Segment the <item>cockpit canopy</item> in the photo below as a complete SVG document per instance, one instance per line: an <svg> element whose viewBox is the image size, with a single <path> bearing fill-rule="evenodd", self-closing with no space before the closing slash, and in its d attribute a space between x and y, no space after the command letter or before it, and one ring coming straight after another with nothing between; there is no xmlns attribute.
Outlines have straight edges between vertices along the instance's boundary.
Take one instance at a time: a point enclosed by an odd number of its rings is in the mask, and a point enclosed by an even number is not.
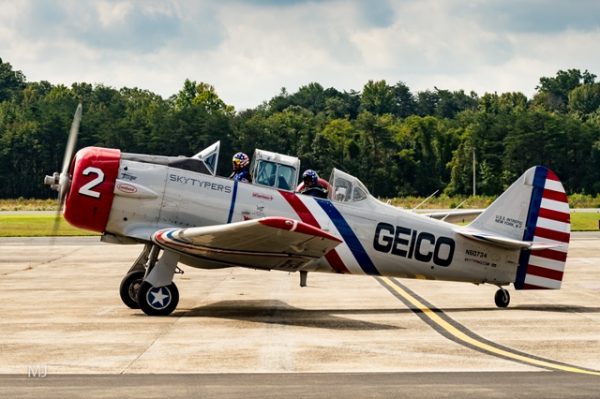
<svg viewBox="0 0 600 399"><path fill-rule="evenodd" d="M295 190L299 178L300 162L299 158L269 151L256 149L253 155L250 170L254 184L290 191ZM368 189L359 179L349 174L334 168L331 173L329 181L328 194L329 200L346 203L360 203L370 196ZM219 154L220 142L216 142L191 158L202 163L203 167L214 176L216 172Z"/></svg>
<svg viewBox="0 0 600 399"><path fill-rule="evenodd" d="M218 141L193 156L192 158L200 160L211 174L215 177L217 168L220 148L220 141Z"/></svg>
<svg viewBox="0 0 600 399"><path fill-rule="evenodd" d="M296 157L289 156L268 151L256 149L252 159L251 173L253 177L253 183L256 184L291 191L295 189L298 178L300 164L300 160Z"/></svg>
<svg viewBox="0 0 600 399"><path fill-rule="evenodd" d="M334 201L350 203L362 201L368 198L369 192L362 182L360 180L353 176L334 168L331 173L329 183L331 187L330 199Z"/></svg>

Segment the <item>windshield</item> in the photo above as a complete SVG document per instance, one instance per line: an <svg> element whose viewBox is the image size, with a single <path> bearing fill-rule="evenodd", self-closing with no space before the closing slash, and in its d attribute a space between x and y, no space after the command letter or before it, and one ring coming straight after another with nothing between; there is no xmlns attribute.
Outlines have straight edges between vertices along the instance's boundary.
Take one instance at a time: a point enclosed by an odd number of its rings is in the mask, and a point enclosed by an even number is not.
<svg viewBox="0 0 600 399"><path fill-rule="evenodd" d="M268 161L262 160L258 164L255 179L255 183L286 190L290 190L294 185L294 181L296 173L296 168L287 165L283 165Z"/></svg>
<svg viewBox="0 0 600 399"><path fill-rule="evenodd" d="M215 177L217 169L220 147L220 141L215 142L215 143L196 154L192 158L200 159L204 164L209 172Z"/></svg>

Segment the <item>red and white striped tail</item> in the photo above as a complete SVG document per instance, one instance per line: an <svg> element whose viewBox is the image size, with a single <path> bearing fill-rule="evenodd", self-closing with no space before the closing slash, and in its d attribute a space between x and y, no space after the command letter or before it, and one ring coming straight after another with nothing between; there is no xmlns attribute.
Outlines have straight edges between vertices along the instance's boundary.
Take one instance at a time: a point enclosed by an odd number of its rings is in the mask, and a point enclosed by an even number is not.
<svg viewBox="0 0 600 399"><path fill-rule="evenodd" d="M536 166L529 208L523 240L557 245L549 249L533 250L522 250L520 255L516 278L514 284L516 289L560 289L565 267L570 236L570 214L567 196L561 182L553 172L545 167Z"/></svg>

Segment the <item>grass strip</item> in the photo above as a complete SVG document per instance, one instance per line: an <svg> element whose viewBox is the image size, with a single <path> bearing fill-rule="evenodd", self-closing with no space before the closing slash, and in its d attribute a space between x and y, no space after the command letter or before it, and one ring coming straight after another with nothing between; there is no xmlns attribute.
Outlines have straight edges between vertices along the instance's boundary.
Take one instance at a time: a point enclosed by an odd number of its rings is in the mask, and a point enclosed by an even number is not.
<svg viewBox="0 0 600 399"><path fill-rule="evenodd" d="M55 216L46 214L40 215L28 215L0 215L0 237L23 237L46 236L51 236L54 223ZM573 212L571 215L571 231L596 231L600 230L600 213L588 212ZM99 235L98 233L86 231L72 226L60 216L57 234L57 236L88 236Z"/></svg>
<svg viewBox="0 0 600 399"><path fill-rule="evenodd" d="M0 237L26 237L51 236L55 221L55 215L50 215L46 214L40 215L34 215L28 214L26 215L0 215ZM99 235L98 233L86 231L72 226L60 215L56 236L86 236Z"/></svg>
<svg viewBox="0 0 600 399"><path fill-rule="evenodd" d="M571 231L596 231L600 230L600 213L594 212L571 212Z"/></svg>

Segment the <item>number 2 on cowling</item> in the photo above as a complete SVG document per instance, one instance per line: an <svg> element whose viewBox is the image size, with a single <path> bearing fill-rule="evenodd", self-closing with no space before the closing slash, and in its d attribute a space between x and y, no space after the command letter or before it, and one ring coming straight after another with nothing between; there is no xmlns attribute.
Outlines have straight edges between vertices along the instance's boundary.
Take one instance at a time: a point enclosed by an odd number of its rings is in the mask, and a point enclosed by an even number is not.
<svg viewBox="0 0 600 399"><path fill-rule="evenodd" d="M83 175L87 176L91 174L96 174L96 177L92 180L84 185L79 189L79 193L83 195L99 199L102 193L92 190L104 181L104 173L101 169L94 167L88 167L82 171Z"/></svg>

